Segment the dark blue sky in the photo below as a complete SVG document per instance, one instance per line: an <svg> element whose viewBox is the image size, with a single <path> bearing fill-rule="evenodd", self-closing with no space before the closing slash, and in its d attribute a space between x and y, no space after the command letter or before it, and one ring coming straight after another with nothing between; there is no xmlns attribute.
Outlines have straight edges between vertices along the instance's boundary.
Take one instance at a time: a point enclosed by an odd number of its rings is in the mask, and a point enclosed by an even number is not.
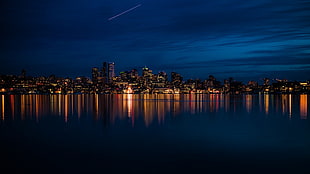
<svg viewBox="0 0 310 174"><path fill-rule="evenodd" d="M115 61L117 72L134 68L140 69L145 65L150 67L156 73L161 70L168 72L175 71L180 73L186 78L198 78L205 79L211 74L221 80L232 76L238 80L258 80L264 77L303 80L310 79L310 1L302 0L171 0L57 0L50 1L43 0L5 0L0 2L1 26L0 74L19 74L22 69L26 69L29 75L51 75L75 77L80 75L90 76L92 66L100 67L103 61ZM107 19L133 7L139 4L142 6L112 20Z"/></svg>

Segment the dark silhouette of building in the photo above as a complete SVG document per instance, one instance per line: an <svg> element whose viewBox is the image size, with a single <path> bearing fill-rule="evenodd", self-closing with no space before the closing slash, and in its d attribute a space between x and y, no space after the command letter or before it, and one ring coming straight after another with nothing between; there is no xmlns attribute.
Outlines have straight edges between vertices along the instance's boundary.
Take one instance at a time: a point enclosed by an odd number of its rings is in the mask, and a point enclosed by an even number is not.
<svg viewBox="0 0 310 174"><path fill-rule="evenodd" d="M108 78L107 77L107 62L103 62L103 65L101 71L101 75L104 83L106 83Z"/></svg>
<svg viewBox="0 0 310 174"><path fill-rule="evenodd" d="M112 83L113 81L113 77L115 77L115 63L113 62L109 62L108 65L108 79L109 83Z"/></svg>
<svg viewBox="0 0 310 174"><path fill-rule="evenodd" d="M97 67L93 67L92 70L92 80L95 85L98 81L98 78L100 75L99 69Z"/></svg>
<svg viewBox="0 0 310 174"><path fill-rule="evenodd" d="M179 87L181 84L183 80L183 77L179 74L175 72L171 72L171 81L172 85L176 86L174 87Z"/></svg>
<svg viewBox="0 0 310 174"><path fill-rule="evenodd" d="M26 71L27 70L23 69L21 74L21 78L24 79L26 78Z"/></svg>

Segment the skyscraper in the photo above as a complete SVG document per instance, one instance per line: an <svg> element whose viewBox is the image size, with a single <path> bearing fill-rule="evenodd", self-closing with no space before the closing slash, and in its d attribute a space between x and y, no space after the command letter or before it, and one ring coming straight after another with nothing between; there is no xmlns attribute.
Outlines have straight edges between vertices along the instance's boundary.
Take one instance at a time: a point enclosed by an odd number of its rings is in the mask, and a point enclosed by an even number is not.
<svg viewBox="0 0 310 174"><path fill-rule="evenodd" d="M107 81L107 62L103 62L103 66L101 70L101 75L103 79L103 82L106 83Z"/></svg>
<svg viewBox="0 0 310 174"><path fill-rule="evenodd" d="M152 70L146 67L142 68L142 73L143 77L147 78L151 78L153 74L152 75Z"/></svg>
<svg viewBox="0 0 310 174"><path fill-rule="evenodd" d="M97 83L98 81L99 73L99 69L97 67L93 67L92 70L92 79L93 83Z"/></svg>
<svg viewBox="0 0 310 174"><path fill-rule="evenodd" d="M139 75L138 74L138 70L136 69L132 69L130 73L132 79L137 79Z"/></svg>
<svg viewBox="0 0 310 174"><path fill-rule="evenodd" d="M167 82L168 81L168 77L166 73L164 72L159 72L157 76L157 81L160 82Z"/></svg>
<svg viewBox="0 0 310 174"><path fill-rule="evenodd" d="M109 62L108 65L108 78L110 83L112 83L113 79L114 76L115 78L115 63L113 62Z"/></svg>
<svg viewBox="0 0 310 174"><path fill-rule="evenodd" d="M26 71L27 70L23 69L21 75L21 76L24 80L26 77Z"/></svg>
<svg viewBox="0 0 310 174"><path fill-rule="evenodd" d="M171 72L171 80L172 84L176 87L180 87L178 86L182 83L183 77L179 74L175 72Z"/></svg>

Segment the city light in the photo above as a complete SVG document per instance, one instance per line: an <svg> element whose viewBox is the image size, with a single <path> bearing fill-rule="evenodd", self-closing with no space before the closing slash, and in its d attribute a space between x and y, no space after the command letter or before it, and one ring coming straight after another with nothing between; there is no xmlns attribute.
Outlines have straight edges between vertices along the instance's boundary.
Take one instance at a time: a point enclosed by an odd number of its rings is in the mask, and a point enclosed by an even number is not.
<svg viewBox="0 0 310 174"><path fill-rule="evenodd" d="M20 76L4 75L0 76L0 94L237 94L256 94L260 93L271 94L305 94L310 92L310 81L298 82L278 79L272 80L264 77L263 82L260 86L258 81L250 81L246 84L244 84L231 78L225 79L223 83L217 80L212 74L204 80L197 79L195 80L190 79L186 80L183 79L182 75L176 72L171 72L170 78L166 72L160 71L156 74L151 68L144 66L146 67L141 68L141 76L136 68L128 71L121 71L118 76L115 72L115 68L116 64L113 62L103 62L102 67L93 67L91 70L91 78L81 76L74 79L58 77L52 75L48 77L40 77Z"/></svg>

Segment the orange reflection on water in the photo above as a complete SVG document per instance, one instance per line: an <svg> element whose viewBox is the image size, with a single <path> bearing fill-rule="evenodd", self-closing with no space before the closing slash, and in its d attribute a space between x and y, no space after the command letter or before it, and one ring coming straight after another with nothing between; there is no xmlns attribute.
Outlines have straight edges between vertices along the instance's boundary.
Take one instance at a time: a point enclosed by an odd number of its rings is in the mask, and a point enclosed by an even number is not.
<svg viewBox="0 0 310 174"><path fill-rule="evenodd" d="M213 112L214 112L215 108L214 103L214 94L210 94L212 95L209 95L209 99L210 111Z"/></svg>
<svg viewBox="0 0 310 174"><path fill-rule="evenodd" d="M157 114L158 122L158 123L162 123L160 122L163 121L165 113L165 102L166 104L165 100L168 99L169 101L169 96L171 95L159 95L157 96L159 100L157 101L159 102L156 102L155 106ZM168 98L165 97L168 96Z"/></svg>
<svg viewBox="0 0 310 174"><path fill-rule="evenodd" d="M292 116L292 96L293 95L289 94L289 118L293 117Z"/></svg>
<svg viewBox="0 0 310 174"><path fill-rule="evenodd" d="M190 114L204 113L205 116L216 113L226 114L228 117L231 112L241 112L245 110L249 114L255 112L260 115L267 115L272 116L279 112L291 118L292 114L299 113L298 118L303 119L307 119L308 109L307 95L291 95L287 94L279 95L247 95L241 96L213 94L134 94L117 94L113 95L83 94L77 95L9 95L11 96L1 95L1 119L32 119L38 121L45 115L61 116L66 123L76 116L78 119L91 115L94 120L103 121L110 124L118 123L119 120L125 120L129 118L129 122L133 125L142 123L136 120L141 120L143 124L147 127L154 123L159 124L163 124L169 115L173 117L183 114L192 115ZM262 105L262 113L259 112L260 104Z"/></svg>
<svg viewBox="0 0 310 174"><path fill-rule="evenodd" d="M10 100L11 108L12 118L14 121L15 113L15 99L14 95L10 95Z"/></svg>
<svg viewBox="0 0 310 174"><path fill-rule="evenodd" d="M268 116L269 110L269 94L265 94L264 97L264 102L265 106L264 104L265 108L265 112Z"/></svg>
<svg viewBox="0 0 310 174"><path fill-rule="evenodd" d="M127 101L128 113L128 117L132 117L132 114L133 110L132 106L133 100L132 102L133 98L132 100L132 94L127 94Z"/></svg>
<svg viewBox="0 0 310 174"><path fill-rule="evenodd" d="M303 119L307 119L307 109L308 111L307 105L308 107L307 102L307 96L306 94L302 94L301 96L300 94L300 118Z"/></svg>
<svg viewBox="0 0 310 174"><path fill-rule="evenodd" d="M25 116L25 95L21 95L21 119L24 120Z"/></svg>
<svg viewBox="0 0 310 174"><path fill-rule="evenodd" d="M190 93L188 96L189 96L189 100L188 98L189 102L189 105L191 114L195 114L195 102L196 104L195 99L192 98L196 95Z"/></svg>
<svg viewBox="0 0 310 174"><path fill-rule="evenodd" d="M144 100L143 104L144 106L143 111L144 109L144 122L146 127L147 127L152 123L155 112L155 105L154 105L155 103L151 101L153 100L155 100L150 97L150 94L144 94L143 96L145 100ZM157 98L157 95L155 95L155 98Z"/></svg>
<svg viewBox="0 0 310 174"><path fill-rule="evenodd" d="M248 113L252 110L252 109L253 101L252 103L253 97L252 99L253 95L246 95L245 97L246 109Z"/></svg>
<svg viewBox="0 0 310 174"><path fill-rule="evenodd" d="M38 96L40 95L35 95L35 113L36 121L38 121L39 114L39 110L40 106L39 105L43 102L39 100L42 99Z"/></svg>
<svg viewBox="0 0 310 174"><path fill-rule="evenodd" d="M35 100L33 98L35 97L32 95L27 95L27 96L29 99L28 106L29 104L29 113L28 114L32 116L33 116L34 111L33 113L35 106Z"/></svg>
<svg viewBox="0 0 310 174"><path fill-rule="evenodd" d="M98 94L95 94L94 96L94 100L95 104L94 102L95 109L94 113L95 111L95 119L98 120L99 114L99 99Z"/></svg>
<svg viewBox="0 0 310 174"><path fill-rule="evenodd" d="M173 107L172 113L174 115L172 116L179 115L180 109L181 109L180 106L180 94L176 94L172 96L174 97L173 104L172 103Z"/></svg>
<svg viewBox="0 0 310 174"><path fill-rule="evenodd" d="M58 107L57 109L58 111L59 116L61 116L62 109L61 105L62 107L62 95L57 95Z"/></svg>
<svg viewBox="0 0 310 174"><path fill-rule="evenodd" d="M209 97L209 101L210 111L213 112L218 112L220 104L220 95L218 94L210 94ZM199 102L201 102L200 100Z"/></svg>
<svg viewBox="0 0 310 174"><path fill-rule="evenodd" d="M262 95L259 95L258 101L259 103L259 109L261 113L262 111Z"/></svg>
<svg viewBox="0 0 310 174"><path fill-rule="evenodd" d="M1 117L3 121L5 117L4 118L5 110L5 106L4 108L5 102L5 98L4 97L6 96L2 95L1 98L1 107L2 105L1 110L2 111L1 114L2 112Z"/></svg>
<svg viewBox="0 0 310 174"><path fill-rule="evenodd" d="M220 95L218 94L212 94L215 95L215 96L216 101L215 99L216 104L216 112L220 111L219 110L220 102Z"/></svg>
<svg viewBox="0 0 310 174"><path fill-rule="evenodd" d="M230 108L230 95L226 95L224 96L225 100L225 112L228 112Z"/></svg>
<svg viewBox="0 0 310 174"><path fill-rule="evenodd" d="M204 102L202 102L204 99L204 95L199 95L199 101L197 107L198 105L198 112L203 112L203 106Z"/></svg>
<svg viewBox="0 0 310 174"><path fill-rule="evenodd" d="M64 102L64 106L65 104L64 109L64 121L67 122L68 120L68 95L63 96L65 97Z"/></svg>
<svg viewBox="0 0 310 174"><path fill-rule="evenodd" d="M81 95L78 95L77 98L77 108L78 118L80 118L81 114Z"/></svg>
<svg viewBox="0 0 310 174"><path fill-rule="evenodd" d="M287 112L288 104L288 95L286 95L282 94L281 96L282 110L283 115Z"/></svg>

